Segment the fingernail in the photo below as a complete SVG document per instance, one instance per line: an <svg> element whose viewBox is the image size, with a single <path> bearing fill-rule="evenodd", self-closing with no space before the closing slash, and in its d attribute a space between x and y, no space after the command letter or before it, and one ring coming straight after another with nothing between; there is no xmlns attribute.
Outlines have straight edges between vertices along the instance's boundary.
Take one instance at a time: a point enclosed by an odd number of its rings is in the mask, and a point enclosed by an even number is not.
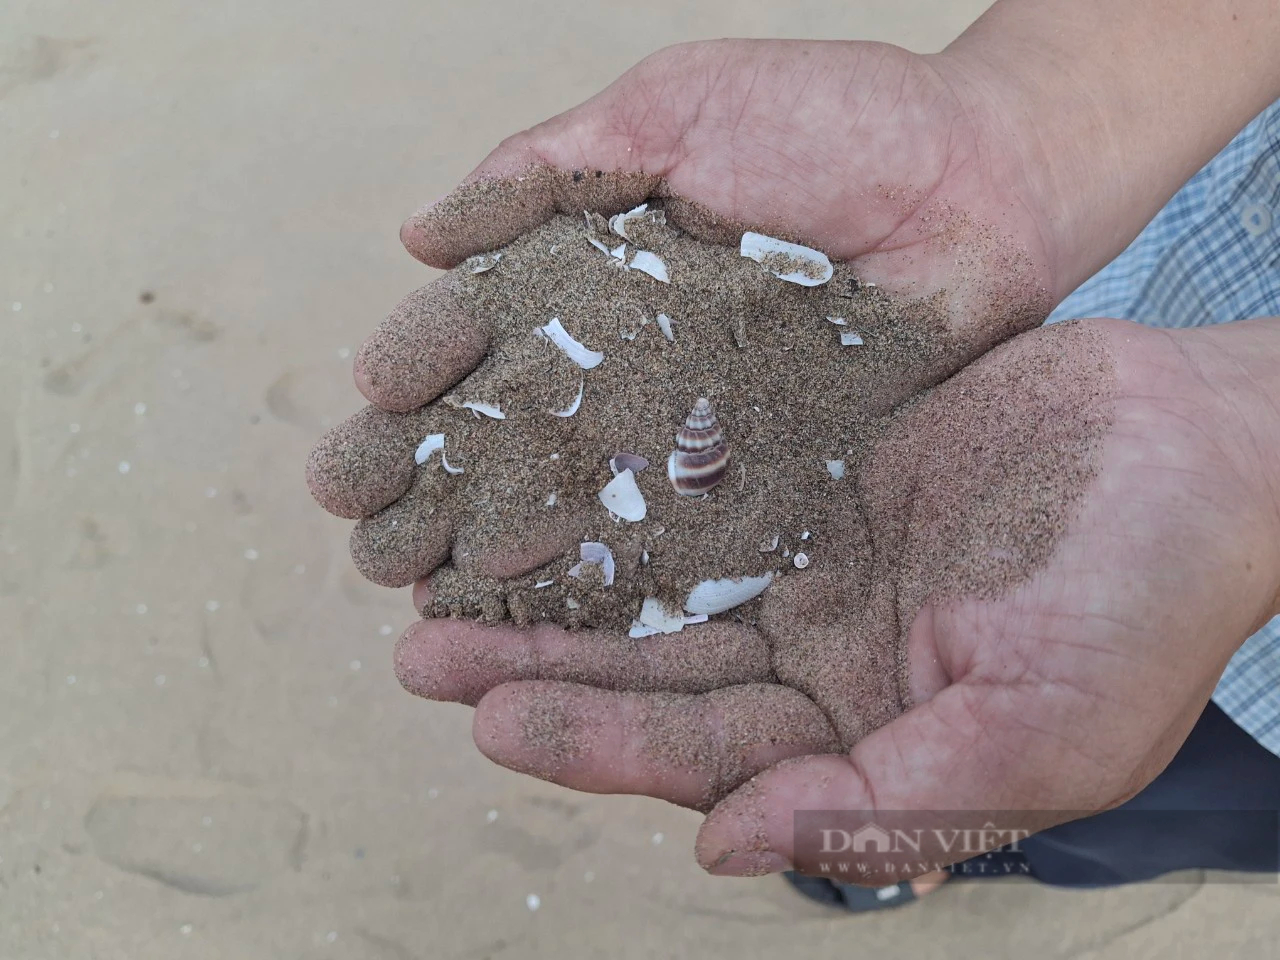
<svg viewBox="0 0 1280 960"><path fill-rule="evenodd" d="M739 877L756 877L781 872L791 868L790 862L784 857L772 851L734 851L707 868L707 872L716 876Z"/></svg>

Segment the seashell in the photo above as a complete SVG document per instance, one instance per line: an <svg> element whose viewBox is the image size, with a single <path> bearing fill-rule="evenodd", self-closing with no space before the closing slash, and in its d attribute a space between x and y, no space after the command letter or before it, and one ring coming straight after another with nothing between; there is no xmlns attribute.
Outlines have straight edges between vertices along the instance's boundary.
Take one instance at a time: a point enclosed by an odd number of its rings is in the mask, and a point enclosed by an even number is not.
<svg viewBox="0 0 1280 960"><path fill-rule="evenodd" d="M495 267L504 254L501 253L490 255L482 254L473 256L464 262L464 267L472 274L478 274L489 271Z"/></svg>
<svg viewBox="0 0 1280 960"><path fill-rule="evenodd" d="M656 316L656 322L665 338L670 342L674 342L674 334L672 326L672 322L667 315L661 313Z"/></svg>
<svg viewBox="0 0 1280 960"><path fill-rule="evenodd" d="M535 334L549 340L556 346L571 360L584 369L592 369L600 364L604 358L604 353L590 350L570 335L565 329L558 318L553 318L548 324L535 330Z"/></svg>
<svg viewBox="0 0 1280 960"><path fill-rule="evenodd" d="M806 553L801 552L797 552L793 558L793 564L798 569L806 569L810 564L810 560Z"/></svg>
<svg viewBox="0 0 1280 960"><path fill-rule="evenodd" d="M647 251L637 251L628 265L629 269L638 270L649 275L662 283L669 283L669 275L665 263L656 255Z"/></svg>
<svg viewBox="0 0 1280 960"><path fill-rule="evenodd" d="M771 572L762 576L720 579L703 581L693 588L684 604L685 610L691 614L704 614L711 615L724 612L759 596L772 583L773 573Z"/></svg>
<svg viewBox="0 0 1280 960"><path fill-rule="evenodd" d="M626 244L624 243L608 251L610 256L620 261L625 261Z"/></svg>
<svg viewBox="0 0 1280 960"><path fill-rule="evenodd" d="M569 406L562 410L558 411L552 410L548 412L553 416L564 418L572 417L579 410L584 395L585 383L585 379L580 377L580 386L576 397Z"/></svg>
<svg viewBox="0 0 1280 960"><path fill-rule="evenodd" d="M856 346L864 344L864 340L860 334L853 332L845 332L841 331L840 336L841 346Z"/></svg>
<svg viewBox="0 0 1280 960"><path fill-rule="evenodd" d="M639 634L639 636L647 636L656 633L668 634L678 632L685 626L685 616L681 611L672 612L657 598L647 597L643 602L638 619L633 623L631 636L636 637L636 627L649 628L649 632Z"/></svg>
<svg viewBox="0 0 1280 960"><path fill-rule="evenodd" d="M758 546L759 552L766 553L772 552L777 549L780 541L780 536L776 535L770 540L762 540Z"/></svg>
<svg viewBox="0 0 1280 960"><path fill-rule="evenodd" d="M626 452L618 452L609 462L612 471L616 475L624 470L630 469L634 473L638 474L649 466L649 461L645 458L638 455Z"/></svg>
<svg viewBox="0 0 1280 960"><path fill-rule="evenodd" d="M441 455L441 463L446 472L453 475L465 473L464 468L451 466L447 460L444 453L445 437L443 433L427 435L415 451L415 462L420 465L425 464L432 454L438 450Z"/></svg>
<svg viewBox="0 0 1280 960"><path fill-rule="evenodd" d="M605 544L597 542L584 542L579 545L581 562L570 568L567 574L571 577L578 578L582 576L584 565L598 565L602 568L603 586L608 587L613 585L615 578L615 561L612 553Z"/></svg>
<svg viewBox="0 0 1280 960"><path fill-rule="evenodd" d="M677 493L686 496L697 496L705 493L718 484L725 476L730 456L722 431L707 398L699 398L684 425L676 434L676 448L668 459L668 477Z"/></svg>
<svg viewBox="0 0 1280 960"><path fill-rule="evenodd" d="M834 480L840 480L844 478L845 474L845 460L825 460L826 469Z"/></svg>
<svg viewBox="0 0 1280 960"><path fill-rule="evenodd" d="M609 227L611 231L624 239L630 239L626 232L626 224L628 220L637 219L643 216L648 209L648 203L643 203L629 211L615 215L609 218ZM655 211L651 218L658 222L665 222L665 217L661 211Z"/></svg>
<svg viewBox="0 0 1280 960"><path fill-rule="evenodd" d="M829 316L825 318L831 323L840 326L844 326L848 323L847 319L842 317Z"/></svg>
<svg viewBox="0 0 1280 960"><path fill-rule="evenodd" d="M573 598L571 597L566 598L566 605L569 610L580 610L581 604Z"/></svg>
<svg viewBox="0 0 1280 960"><path fill-rule="evenodd" d="M499 420L503 420L507 417L499 405L473 401L467 401L460 404L461 408L471 410L477 418L482 414L493 419Z"/></svg>
<svg viewBox="0 0 1280 960"><path fill-rule="evenodd" d="M546 580L544 581L539 581L534 584L534 589L544 589L553 585L554 585L555 581L553 580Z"/></svg>
<svg viewBox="0 0 1280 960"><path fill-rule="evenodd" d="M812 534L808 530L802 532L800 540L808 540Z"/></svg>
<svg viewBox="0 0 1280 960"><path fill-rule="evenodd" d="M740 240L740 254L762 264L779 279L805 286L817 286L828 282L835 271L828 257L820 251L753 232L745 232Z"/></svg>
<svg viewBox="0 0 1280 960"><path fill-rule="evenodd" d="M637 522L644 519L647 512L647 506L643 496L636 483L634 472L628 469L622 471L599 492L598 496L603 505L613 514L630 522Z"/></svg>
<svg viewBox="0 0 1280 960"><path fill-rule="evenodd" d="M593 237L588 237L588 242L606 255L612 255L608 247L604 243Z"/></svg>
<svg viewBox="0 0 1280 960"><path fill-rule="evenodd" d="M549 495L545 505L549 508L556 505L558 499L558 495L555 491Z"/></svg>

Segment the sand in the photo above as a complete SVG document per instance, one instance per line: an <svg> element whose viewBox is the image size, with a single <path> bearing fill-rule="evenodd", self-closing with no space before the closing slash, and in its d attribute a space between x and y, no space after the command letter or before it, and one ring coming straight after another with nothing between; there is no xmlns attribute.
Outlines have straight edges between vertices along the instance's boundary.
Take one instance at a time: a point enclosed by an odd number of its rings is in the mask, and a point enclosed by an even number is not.
<svg viewBox="0 0 1280 960"><path fill-rule="evenodd" d="M920 908L861 918L831 917L774 881L728 882L705 876L689 854L698 815L646 798L579 794L495 767L474 750L469 708L428 704L401 691L389 667L394 638L415 615L407 594L364 581L346 555L348 524L323 514L299 488L298 465L319 434L361 404L348 378L359 342L404 294L435 276L402 252L395 231L414 206L449 189L502 137L596 92L628 64L667 42L732 34L866 36L934 50L987 4L909 0L894 5L784 4L754 0L539 6L496 0L479 16L464 6L391 0L377 7L296 0L219 6L20 1L0 6L0 84L6 126L0 300L0 692L0 956L81 960L218 960L222 958L617 957L848 956L956 955L1118 958L1268 955L1277 939L1280 893L1274 885L1168 884L1070 893L1028 884L957 883ZM217 897L182 888L180 878L238 891Z"/></svg>

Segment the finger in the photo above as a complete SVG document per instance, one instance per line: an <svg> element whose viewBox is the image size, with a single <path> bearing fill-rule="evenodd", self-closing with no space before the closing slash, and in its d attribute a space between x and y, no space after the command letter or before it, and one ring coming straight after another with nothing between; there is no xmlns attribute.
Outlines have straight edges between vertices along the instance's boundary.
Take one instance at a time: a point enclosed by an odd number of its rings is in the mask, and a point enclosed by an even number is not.
<svg viewBox="0 0 1280 960"><path fill-rule="evenodd" d="M307 482L313 496L322 507L336 516L355 519L373 514L395 501L411 486L415 471L414 450L421 437L417 435L418 425L410 419L369 407L354 415L328 432L311 450L306 467Z"/></svg>
<svg viewBox="0 0 1280 960"><path fill-rule="evenodd" d="M1006 838L994 837L988 845L947 848L933 830L979 829L988 822L1033 832L1071 817L1067 812L1037 809L1048 796L1071 802L1049 786L1072 774L1060 750L1035 741L1040 734L1021 722L1022 704L1008 699L1010 691L1002 688L977 689L956 684L863 739L845 756L807 758L770 769L721 803L705 821L699 833L695 852L702 867L717 875L743 876L774 872L792 865L806 873L820 870L813 835L797 829L799 811L831 815L837 825L851 816L890 818L906 816L911 828L924 831L924 846L909 873L891 876L872 870L865 882L896 882L999 846ZM1079 795L1090 796L1087 786Z"/></svg>
<svg viewBox="0 0 1280 960"><path fill-rule="evenodd" d="M406 412L429 402L457 383L477 366L489 348L490 329L467 312L459 301L455 282L450 278L444 278L406 297L362 345L355 360L354 375L358 389L374 405L388 411Z"/></svg>
<svg viewBox="0 0 1280 960"><path fill-rule="evenodd" d="M570 683L534 681L501 685L479 702L472 727L475 743L488 758L506 767L585 792L642 794L704 811L755 773L786 758L834 749L834 734L820 710L800 693L773 685L745 685L698 695L618 693Z"/></svg>
<svg viewBox="0 0 1280 960"><path fill-rule="evenodd" d="M500 684L520 680L554 680L585 684L610 690L659 691L690 694L753 683L773 681L766 641L753 629L727 622L708 623L682 633L637 639L602 631L573 631L547 624L525 629L440 619L419 621L408 629L395 648L395 671L405 689L427 699L473 704Z"/></svg>
<svg viewBox="0 0 1280 960"><path fill-rule="evenodd" d="M391 505L358 523L350 536L350 552L355 565L363 576L380 585L395 588L407 586L428 575L449 558L456 521L450 478L440 469L417 470L409 490Z"/></svg>

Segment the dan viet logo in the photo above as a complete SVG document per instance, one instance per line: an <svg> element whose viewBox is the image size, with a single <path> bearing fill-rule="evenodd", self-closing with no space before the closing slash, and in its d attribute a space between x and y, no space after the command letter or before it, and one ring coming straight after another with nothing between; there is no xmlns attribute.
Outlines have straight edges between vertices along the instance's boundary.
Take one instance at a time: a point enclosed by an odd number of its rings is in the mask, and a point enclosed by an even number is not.
<svg viewBox="0 0 1280 960"><path fill-rule="evenodd" d="M869 821L857 826L839 827L815 825L806 845L820 873L832 876L891 875L950 870L954 872L1015 874L1030 872L1020 855L1018 844L1032 834L1020 828L1001 828L991 821L976 827L896 828ZM1005 855L998 861L973 861L998 848Z"/></svg>

